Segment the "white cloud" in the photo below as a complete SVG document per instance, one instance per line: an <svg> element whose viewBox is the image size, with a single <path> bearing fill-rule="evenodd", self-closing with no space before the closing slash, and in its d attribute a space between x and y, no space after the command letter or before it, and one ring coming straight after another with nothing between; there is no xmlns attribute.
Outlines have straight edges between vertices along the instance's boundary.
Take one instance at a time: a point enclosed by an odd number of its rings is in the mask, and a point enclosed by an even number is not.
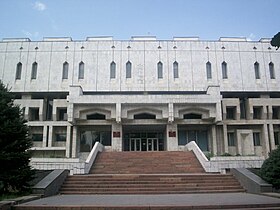
<svg viewBox="0 0 280 210"><path fill-rule="evenodd" d="M39 1L36 1L33 5L33 7L34 9L39 11L43 11L47 9L47 6L43 3Z"/></svg>

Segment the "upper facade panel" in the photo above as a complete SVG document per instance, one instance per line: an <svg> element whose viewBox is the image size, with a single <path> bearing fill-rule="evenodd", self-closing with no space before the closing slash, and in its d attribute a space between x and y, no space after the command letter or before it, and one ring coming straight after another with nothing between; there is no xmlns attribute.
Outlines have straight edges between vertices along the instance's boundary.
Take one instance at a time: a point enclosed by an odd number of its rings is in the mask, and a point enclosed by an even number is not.
<svg viewBox="0 0 280 210"><path fill-rule="evenodd" d="M280 91L280 53L271 46L268 39L257 42L248 42L244 39L222 38L218 41L201 41L196 37L178 37L168 41L158 40L154 37L135 37L131 40L121 41L114 40L110 37L90 37L85 41L73 41L67 38L45 38L44 41L33 42L28 39L4 39L0 44L0 78L16 92L46 92L50 91L59 92L69 92L69 85L80 85L84 91L206 91L210 85L220 86L222 91Z"/></svg>

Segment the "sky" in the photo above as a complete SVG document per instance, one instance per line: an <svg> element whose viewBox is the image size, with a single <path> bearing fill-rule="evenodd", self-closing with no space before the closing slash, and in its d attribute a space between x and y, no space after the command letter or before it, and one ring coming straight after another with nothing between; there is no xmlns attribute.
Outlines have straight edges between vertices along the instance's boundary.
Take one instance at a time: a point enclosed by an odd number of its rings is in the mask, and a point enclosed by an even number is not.
<svg viewBox="0 0 280 210"><path fill-rule="evenodd" d="M34 41L39 41L46 37L72 37L73 40L84 40L88 37L95 36L112 36L116 40L128 40L133 36L155 36L160 40L168 40L174 37L200 37L201 40L217 40L221 37L245 37L249 40L257 41L261 38L270 38L280 31L280 17L279 13L280 5L280 0L0 0L0 41L4 38L29 38Z"/></svg>

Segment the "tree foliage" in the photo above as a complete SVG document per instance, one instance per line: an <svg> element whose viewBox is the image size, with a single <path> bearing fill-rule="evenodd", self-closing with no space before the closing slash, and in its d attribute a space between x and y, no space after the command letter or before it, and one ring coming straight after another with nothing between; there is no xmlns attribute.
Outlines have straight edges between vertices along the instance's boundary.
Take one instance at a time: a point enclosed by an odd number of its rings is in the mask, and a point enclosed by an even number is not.
<svg viewBox="0 0 280 210"><path fill-rule="evenodd" d="M272 39L270 43L271 43L272 46L276 47L276 50L278 50L280 46L280 32L278 32Z"/></svg>
<svg viewBox="0 0 280 210"><path fill-rule="evenodd" d="M22 112L19 106L14 105L13 100L13 95L4 84L0 80L0 194L10 192L20 192L25 190L29 188L28 182L32 179L33 172L29 166L30 154L28 150L32 145L31 141L28 137L28 128L22 114Z"/></svg>
<svg viewBox="0 0 280 210"><path fill-rule="evenodd" d="M261 177L269 183L273 185L276 189L280 189L280 146L278 146L277 149L273 150L269 155L269 158L265 160L261 168L260 173Z"/></svg>

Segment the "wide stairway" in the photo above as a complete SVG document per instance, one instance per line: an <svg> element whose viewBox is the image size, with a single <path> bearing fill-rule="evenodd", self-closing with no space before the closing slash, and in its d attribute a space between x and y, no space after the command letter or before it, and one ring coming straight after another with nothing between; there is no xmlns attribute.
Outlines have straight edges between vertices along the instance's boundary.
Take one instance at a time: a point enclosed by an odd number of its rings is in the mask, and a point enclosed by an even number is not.
<svg viewBox="0 0 280 210"><path fill-rule="evenodd" d="M91 173L87 175L80 175L68 176L60 191L61 194L183 194L187 193L234 192L244 192L244 190L236 179L230 174L223 175L215 173L206 173L192 152L169 152L166 151L162 152L103 152L99 154L91 170Z"/></svg>

